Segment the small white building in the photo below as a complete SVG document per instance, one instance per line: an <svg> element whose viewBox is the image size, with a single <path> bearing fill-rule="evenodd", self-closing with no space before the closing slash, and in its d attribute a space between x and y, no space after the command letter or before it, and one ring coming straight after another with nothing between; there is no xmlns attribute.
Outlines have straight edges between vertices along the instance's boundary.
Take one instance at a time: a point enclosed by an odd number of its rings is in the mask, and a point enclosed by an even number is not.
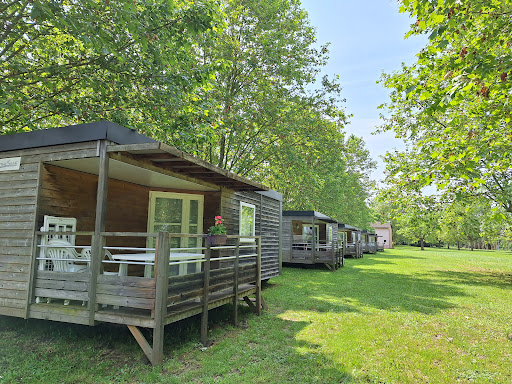
<svg viewBox="0 0 512 384"><path fill-rule="evenodd" d="M390 223L383 223L377 222L369 225L374 228L377 235L377 241L379 248L389 249L393 248L392 227Z"/></svg>

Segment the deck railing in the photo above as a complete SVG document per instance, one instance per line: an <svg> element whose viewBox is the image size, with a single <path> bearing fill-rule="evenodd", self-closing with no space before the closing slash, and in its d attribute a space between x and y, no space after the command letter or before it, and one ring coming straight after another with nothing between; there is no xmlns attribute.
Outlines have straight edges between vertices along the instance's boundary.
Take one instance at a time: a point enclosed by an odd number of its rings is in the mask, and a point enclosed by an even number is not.
<svg viewBox="0 0 512 384"><path fill-rule="evenodd" d="M294 261L302 261L312 263L320 263L330 265L334 269L338 268L341 264L341 260L342 254L340 254L337 241L325 241L317 243L313 246L312 241L304 241L300 235L297 239L293 239L291 249L291 259Z"/></svg>
<svg viewBox="0 0 512 384"><path fill-rule="evenodd" d="M234 315L236 323L238 300L241 292L254 292L256 297L255 309L261 312L261 237L227 236L227 243L223 245L208 245L205 235L157 233L138 233L102 232L98 243L102 248L94 249L89 244L95 244L92 232L78 232L72 233L86 245L41 244L40 239L50 235L69 235L69 232L35 232L39 239L36 245L31 312L36 317L93 325L97 321L109 322L160 329L167 324L199 313L203 313L202 340L206 341L206 326L208 309L231 301L234 305ZM68 255L89 254L89 258L63 257L61 261L51 257L44 251L50 248L70 248ZM171 240L195 238L199 247L171 248ZM84 268L77 272L70 272L62 269L56 270L55 266L58 261L81 264ZM156 247L146 247L148 237L156 239ZM100 260L99 267L93 268L95 259ZM112 259L104 255L112 254Z"/></svg>

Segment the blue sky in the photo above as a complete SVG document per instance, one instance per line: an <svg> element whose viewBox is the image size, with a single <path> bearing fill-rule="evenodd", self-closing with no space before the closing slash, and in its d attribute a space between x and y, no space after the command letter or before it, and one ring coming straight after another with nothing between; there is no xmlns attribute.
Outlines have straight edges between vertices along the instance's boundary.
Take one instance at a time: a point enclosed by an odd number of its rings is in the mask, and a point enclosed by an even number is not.
<svg viewBox="0 0 512 384"><path fill-rule="evenodd" d="M409 29L411 21L407 15L398 13L398 5L396 0L302 0L302 6L308 12L311 23L317 30L317 37L320 44L330 42L330 59L324 73L330 76L339 74L344 96L347 100L344 106L346 112L353 115L345 131L362 137L370 151L374 160L378 161L378 168L372 176L377 180L381 179L384 167L379 156L394 148L403 148L403 144L390 133L374 135L371 134L380 123L379 114L383 111L376 108L387 100L389 93L377 81L383 72L390 73L400 68L402 62L410 64L415 61L415 56L426 43L426 38L411 37L405 41L404 36Z"/></svg>

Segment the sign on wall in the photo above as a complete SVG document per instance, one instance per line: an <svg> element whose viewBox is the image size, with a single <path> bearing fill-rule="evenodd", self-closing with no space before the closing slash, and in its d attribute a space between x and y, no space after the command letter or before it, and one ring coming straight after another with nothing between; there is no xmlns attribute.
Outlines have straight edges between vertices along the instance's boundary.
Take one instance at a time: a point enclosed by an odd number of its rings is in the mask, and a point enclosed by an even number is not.
<svg viewBox="0 0 512 384"><path fill-rule="evenodd" d="M16 157L12 158L8 158L0 159L0 172L5 171L19 170L20 169L21 157Z"/></svg>

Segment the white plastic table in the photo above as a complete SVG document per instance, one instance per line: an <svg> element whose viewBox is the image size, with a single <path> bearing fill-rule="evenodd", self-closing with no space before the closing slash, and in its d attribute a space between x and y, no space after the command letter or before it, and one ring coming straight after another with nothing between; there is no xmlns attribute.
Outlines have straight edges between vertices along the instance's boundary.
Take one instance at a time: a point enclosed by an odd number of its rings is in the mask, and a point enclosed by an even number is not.
<svg viewBox="0 0 512 384"><path fill-rule="evenodd" d="M133 253L129 254L112 254L113 261L119 261L124 262L119 264L119 276L127 276L128 272L128 264L132 264L125 262L134 262L133 264L142 264L145 266L144 277L152 277L155 258L155 253ZM187 274L187 265L191 263L185 261L198 260L195 264L195 272L201 272L201 260L204 259L204 254L198 253L170 252L170 263L179 262L183 262L175 265L179 265L179 275L183 275Z"/></svg>

